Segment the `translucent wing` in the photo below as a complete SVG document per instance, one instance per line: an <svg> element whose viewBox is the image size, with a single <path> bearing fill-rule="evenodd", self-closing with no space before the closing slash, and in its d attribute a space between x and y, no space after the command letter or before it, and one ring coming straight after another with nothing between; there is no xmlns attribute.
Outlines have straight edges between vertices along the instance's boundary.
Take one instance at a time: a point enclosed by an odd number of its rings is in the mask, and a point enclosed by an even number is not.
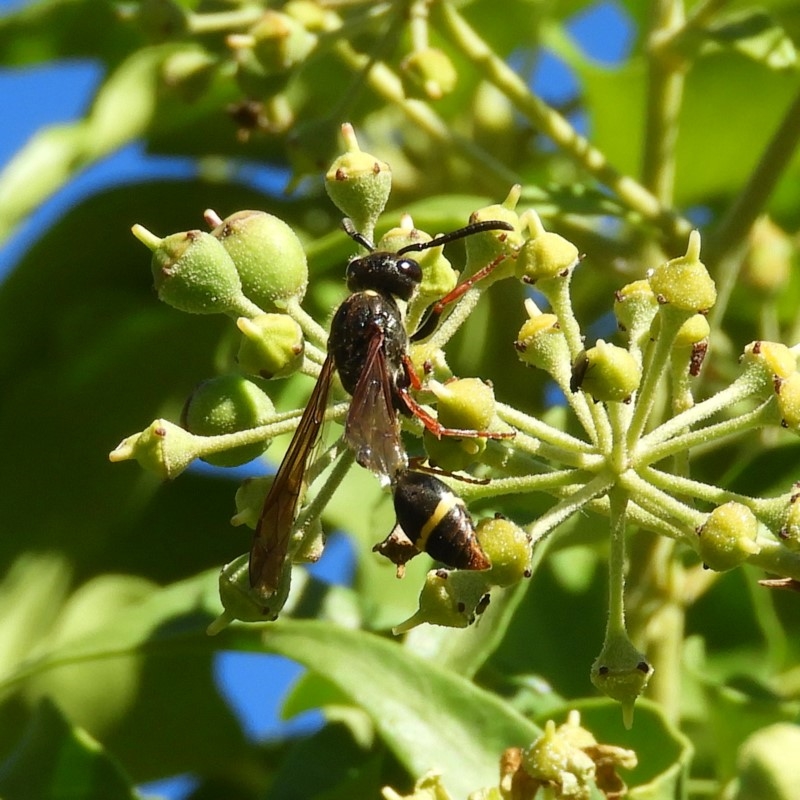
<svg viewBox="0 0 800 800"><path fill-rule="evenodd" d="M328 356L323 364L319 377L265 501L251 547L249 566L250 585L258 593L266 598L276 590L287 552L298 505L304 486L304 478L310 455L318 439L322 425L334 366L332 358Z"/></svg>
<svg viewBox="0 0 800 800"><path fill-rule="evenodd" d="M345 426L345 440L354 452L358 463L371 471L392 481L397 473L407 468L407 457L401 441L399 422L393 403L392 385L383 348L383 333L377 329L370 341L362 372L355 387Z"/></svg>

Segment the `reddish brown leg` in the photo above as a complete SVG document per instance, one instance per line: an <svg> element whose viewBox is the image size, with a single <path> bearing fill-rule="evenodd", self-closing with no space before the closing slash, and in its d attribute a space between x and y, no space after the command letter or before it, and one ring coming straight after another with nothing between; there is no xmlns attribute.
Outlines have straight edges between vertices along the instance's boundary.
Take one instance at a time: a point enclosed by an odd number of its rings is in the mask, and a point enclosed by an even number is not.
<svg viewBox="0 0 800 800"><path fill-rule="evenodd" d="M438 439L444 436L459 438L474 438L509 439L515 436L514 432L502 432L480 431L469 429L446 428L411 396L406 388L399 390L399 394L411 414L419 419L428 430Z"/></svg>

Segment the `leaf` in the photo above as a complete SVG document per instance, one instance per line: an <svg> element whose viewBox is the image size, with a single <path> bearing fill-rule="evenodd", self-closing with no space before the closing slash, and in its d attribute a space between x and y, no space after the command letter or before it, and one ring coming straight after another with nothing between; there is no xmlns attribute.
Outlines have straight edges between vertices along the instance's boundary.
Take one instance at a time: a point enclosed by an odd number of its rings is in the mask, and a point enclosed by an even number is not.
<svg viewBox="0 0 800 800"><path fill-rule="evenodd" d="M7 800L111 800L136 800L140 797L119 764L93 739L83 730L70 724L53 702L46 698L41 701L18 746L0 767L0 795Z"/></svg>
<svg viewBox="0 0 800 800"><path fill-rule="evenodd" d="M499 756L505 747L524 746L541 732L499 699L454 673L412 655L395 643L364 632L339 629L316 622L279 622L270 628L264 642L267 650L287 656L320 673L371 715L382 737L412 776L418 777L433 769L442 771L444 783L454 796L462 797L479 788L497 784Z"/></svg>
<svg viewBox="0 0 800 800"><path fill-rule="evenodd" d="M791 39L779 24L774 21L771 16L761 9L746 9L719 18L701 32L701 42L716 49L728 49L776 71L791 69L797 64L796 50Z"/></svg>

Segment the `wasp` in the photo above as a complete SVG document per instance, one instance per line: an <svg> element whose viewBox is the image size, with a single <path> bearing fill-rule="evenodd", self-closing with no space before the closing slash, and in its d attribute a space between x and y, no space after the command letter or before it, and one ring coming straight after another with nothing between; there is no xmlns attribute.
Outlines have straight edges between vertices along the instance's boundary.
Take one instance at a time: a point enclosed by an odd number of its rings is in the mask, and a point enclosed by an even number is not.
<svg viewBox="0 0 800 800"><path fill-rule="evenodd" d="M308 462L320 434L334 371L352 398L345 421L344 438L359 464L392 483L396 510L409 527L403 530L419 550L427 549L436 558L441 531L459 532L467 550L470 542L482 557L472 555L472 569L488 568L488 561L479 548L467 510L441 480L408 470L408 459L402 443L398 414L414 415L436 436L508 438L514 434L445 428L414 400L409 390L421 386L408 356L410 342L429 335L445 304L454 301L502 260L498 259L470 278L433 306L415 335L409 337L398 301L408 301L422 280L420 263L408 255L488 230L514 230L509 223L491 220L474 223L424 242L414 242L394 252L377 250L372 242L355 230L350 220L343 220L344 232L370 252L350 259L346 271L347 296L333 316L329 337L328 352L307 405L266 498L255 533L249 560L250 586L263 598L275 592L287 552ZM441 518L431 528L437 507ZM452 544L443 555L457 548Z"/></svg>

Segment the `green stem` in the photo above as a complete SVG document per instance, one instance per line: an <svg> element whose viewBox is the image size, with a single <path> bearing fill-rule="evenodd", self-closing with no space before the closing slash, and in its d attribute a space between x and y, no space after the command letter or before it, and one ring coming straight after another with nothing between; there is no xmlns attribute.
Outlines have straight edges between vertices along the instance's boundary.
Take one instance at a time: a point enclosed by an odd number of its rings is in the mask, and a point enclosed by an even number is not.
<svg viewBox="0 0 800 800"><path fill-rule="evenodd" d="M765 422L774 421L775 415L774 409L775 403L774 398L770 398L759 406L749 412L701 429L682 433L656 446L650 447L644 446L644 440L641 441L636 453L636 466L656 463L667 457L686 452L692 448L712 441L719 442L726 438L761 427Z"/></svg>
<svg viewBox="0 0 800 800"><path fill-rule="evenodd" d="M523 496L537 491L552 493L556 490L568 487L571 493L574 486L585 483L586 475L579 470L566 469L553 471L539 474L495 479L485 484L467 483L458 483L458 494L466 501L471 502L478 499L511 494Z"/></svg>
<svg viewBox="0 0 800 800"><path fill-rule="evenodd" d="M685 69L683 64L673 56L655 46L659 39L682 25L684 13L682 0L653 0L650 13L653 24L650 35L649 66L649 80L644 153L643 158L643 183L664 206L672 205L675 168L675 149L678 133L678 121L682 102L685 79Z"/></svg>
<svg viewBox="0 0 800 800"><path fill-rule="evenodd" d="M625 578L625 534L628 500L628 494L623 488L616 486L609 491L611 531L609 561L609 599L606 641L616 635L626 635L625 620L624 592Z"/></svg>
<svg viewBox="0 0 800 800"><path fill-rule="evenodd" d="M240 31L244 28L249 28L263 16L263 8L259 6L247 6L233 11L206 13L189 13L187 23L187 32L194 35L202 35L212 33Z"/></svg>
<svg viewBox="0 0 800 800"><path fill-rule="evenodd" d="M691 223L663 206L653 194L632 178L623 175L610 165L604 154L582 137L563 116L530 92L524 80L511 69L468 24L451 2L443 1L435 4L432 9L433 19L452 41L473 63L483 76L511 100L519 112L528 118L535 129L550 137L560 149L599 181L613 190L624 204L659 227L669 239L668 248L677 250L684 246L686 238L692 229Z"/></svg>
<svg viewBox="0 0 800 800"><path fill-rule="evenodd" d="M286 311L288 315L298 323L306 337L319 347L326 349L328 336L327 331L314 320L302 307L297 297L292 297L287 304Z"/></svg>
<svg viewBox="0 0 800 800"><path fill-rule="evenodd" d="M681 318L679 314L661 313L661 331L647 351L645 357L642 383L635 397L634 411L628 433L628 447L633 453L637 442L641 436L650 415L661 382L661 378L669 362L670 352L676 335L685 318Z"/></svg>
<svg viewBox="0 0 800 800"><path fill-rule="evenodd" d="M454 133L451 127L423 101L407 98L401 81L391 69L381 62L371 62L370 58L357 52L348 42L339 40L334 47L336 54L353 70L365 71L366 79L373 90L386 101L392 103L401 109L416 128L426 133L441 144L445 151L456 152L475 168L474 176L477 182L486 186L493 193L507 190L509 186L520 182L520 176L467 138Z"/></svg>
<svg viewBox="0 0 800 800"><path fill-rule="evenodd" d="M716 266L717 301L711 312L709 322L713 330L724 315L730 295L736 282L752 225L763 210L779 179L785 171L795 152L800 138L800 91L787 110L781 123L764 151L747 184L723 218L705 252L707 263Z"/></svg>
<svg viewBox="0 0 800 800"><path fill-rule="evenodd" d="M695 405L656 428L639 440L632 451L634 463L639 463L640 453L649 453L657 445L679 435L684 429L691 428L723 409L731 407L759 391L762 383L762 376L755 370L748 370L727 387L706 400Z"/></svg>
<svg viewBox="0 0 800 800"><path fill-rule="evenodd" d="M511 406L498 402L495 408L500 419L518 430L547 443L571 452L576 457L580 454L592 456L596 455L596 448L590 444L550 425L540 419L526 414ZM575 466L584 466L584 463L576 463Z"/></svg>
<svg viewBox="0 0 800 800"><path fill-rule="evenodd" d="M632 497L636 498L636 503L645 510L658 516L664 516L668 515L689 529L693 530L701 525L705 519L705 515L644 480L631 469L622 476L622 481Z"/></svg>
<svg viewBox="0 0 800 800"><path fill-rule="evenodd" d="M590 481L552 507L528 527L528 531L531 536L533 546L536 546L562 522L599 495L606 493L615 482L616 476L609 473L604 473L596 476Z"/></svg>

